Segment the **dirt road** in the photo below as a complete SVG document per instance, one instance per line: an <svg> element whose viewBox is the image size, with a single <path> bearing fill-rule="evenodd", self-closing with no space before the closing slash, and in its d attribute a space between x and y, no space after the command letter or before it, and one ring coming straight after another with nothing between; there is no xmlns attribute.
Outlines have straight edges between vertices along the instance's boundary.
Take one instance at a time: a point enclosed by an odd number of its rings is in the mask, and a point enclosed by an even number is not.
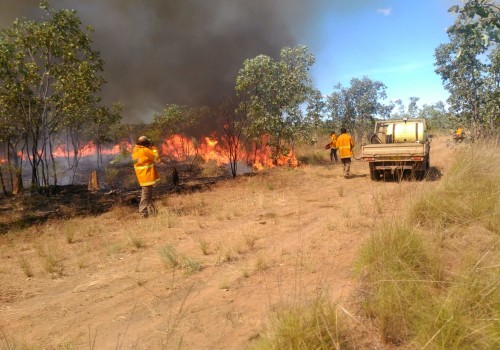
<svg viewBox="0 0 500 350"><path fill-rule="evenodd" d="M359 247L379 223L387 219L396 220L410 202L423 191L430 190L447 171L453 150L446 147L446 139L433 140L431 151L432 178L421 182L374 182L369 179L367 163L355 161L352 166L353 178L343 179L341 165L274 169L261 173L219 183L208 191L160 198L157 203L161 214L142 222L130 208L119 208L98 217L48 223L16 235L0 236L0 332L7 339L50 349L243 349L260 334L272 310L281 305L304 303L321 295L337 303L352 315L352 321L367 348L384 348L376 334L366 328L352 301L357 285L353 267ZM177 265L174 269L165 262Z"/></svg>

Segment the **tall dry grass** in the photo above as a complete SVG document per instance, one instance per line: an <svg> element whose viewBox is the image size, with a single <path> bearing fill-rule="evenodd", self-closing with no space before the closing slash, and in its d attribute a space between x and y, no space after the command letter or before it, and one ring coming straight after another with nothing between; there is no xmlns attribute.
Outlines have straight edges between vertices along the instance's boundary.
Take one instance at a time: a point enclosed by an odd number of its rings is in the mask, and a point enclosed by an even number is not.
<svg viewBox="0 0 500 350"><path fill-rule="evenodd" d="M481 145L473 145L456 153L456 160L435 191L419 198L409 213L409 221L441 228L455 225L466 226L476 222L486 226L490 230L500 234L500 158L497 147L492 143L488 143Z"/></svg>
<svg viewBox="0 0 500 350"><path fill-rule="evenodd" d="M422 305L432 299L433 290L441 281L441 270L438 262L429 252L422 237L414 230L405 224L387 223L378 229L363 247L356 268L363 278L363 290L369 291L362 296L362 304L368 315L376 317L378 326L381 331L383 339L387 342L399 344L411 339L415 325L419 321Z"/></svg>
<svg viewBox="0 0 500 350"><path fill-rule="evenodd" d="M455 163L435 189L422 195L409 209L401 224L389 223L379 229L363 248L358 261L358 269L365 287L361 302L368 314L374 317L384 339L388 342L424 349L500 349L500 238L499 234L500 218L500 158L497 147L487 143L457 150ZM419 227L418 231L408 227Z"/></svg>
<svg viewBox="0 0 500 350"><path fill-rule="evenodd" d="M261 336L250 348L254 350L261 350L300 349L304 350L313 349L323 350L346 349L354 348L349 336L349 332L345 325L348 323L342 320L343 314L338 312L336 305L321 298L318 298L308 303L302 303L280 307L273 311L266 329Z"/></svg>

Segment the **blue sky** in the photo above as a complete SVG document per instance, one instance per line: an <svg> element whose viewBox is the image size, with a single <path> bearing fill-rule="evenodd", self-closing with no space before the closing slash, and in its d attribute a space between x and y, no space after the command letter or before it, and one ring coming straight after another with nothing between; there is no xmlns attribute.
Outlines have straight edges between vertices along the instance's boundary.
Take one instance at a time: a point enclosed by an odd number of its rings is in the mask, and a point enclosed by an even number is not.
<svg viewBox="0 0 500 350"><path fill-rule="evenodd" d="M441 44L449 42L446 30L454 21L454 16L446 11L449 7L460 2L448 0L394 0L385 2L384 6L366 6L354 12L338 14L328 11L324 12L313 30L314 34L304 38L310 50L316 57L316 62L312 69L312 74L315 84L324 95L329 94L333 91L333 86L337 83L347 86L353 77L360 78L364 76L383 82L387 87L388 100L400 99L407 105L411 96L420 97L419 106L447 100L448 94L444 89L440 78L434 71L434 51ZM322 38L318 41L315 37Z"/></svg>

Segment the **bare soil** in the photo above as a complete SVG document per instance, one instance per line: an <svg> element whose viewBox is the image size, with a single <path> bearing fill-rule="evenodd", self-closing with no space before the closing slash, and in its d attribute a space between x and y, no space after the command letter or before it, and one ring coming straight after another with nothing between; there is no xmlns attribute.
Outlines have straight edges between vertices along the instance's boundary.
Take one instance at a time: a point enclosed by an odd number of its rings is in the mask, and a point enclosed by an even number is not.
<svg viewBox="0 0 500 350"><path fill-rule="evenodd" d="M365 240L382 220L398 220L408 205L421 193L432 189L447 172L453 150L447 147L445 138L435 138L431 150L431 173L425 181L370 181L367 163L353 160L351 178L343 179L341 164L271 169L254 175L208 183L183 178L182 189L195 188L197 191L156 191L157 215L145 220L139 219L135 203L123 203L99 212L88 212L86 216L61 220L56 216L48 217L45 222L17 231L0 235L0 343L15 342L45 349L245 349L261 335L272 311L278 306L304 303L321 295L339 305L339 309L350 316L354 347L366 349L389 349L356 305L356 292L359 285L353 269L358 251ZM172 268L164 261L166 247L176 249L178 266ZM1 219L7 221L9 207L3 205Z"/></svg>

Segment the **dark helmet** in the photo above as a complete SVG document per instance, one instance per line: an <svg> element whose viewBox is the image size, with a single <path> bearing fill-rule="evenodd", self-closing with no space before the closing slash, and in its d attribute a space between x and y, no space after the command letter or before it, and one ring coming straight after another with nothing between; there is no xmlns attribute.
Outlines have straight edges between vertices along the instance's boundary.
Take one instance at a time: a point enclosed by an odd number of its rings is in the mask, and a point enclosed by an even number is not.
<svg viewBox="0 0 500 350"><path fill-rule="evenodd" d="M346 128L341 128L341 133L346 133Z"/></svg>

